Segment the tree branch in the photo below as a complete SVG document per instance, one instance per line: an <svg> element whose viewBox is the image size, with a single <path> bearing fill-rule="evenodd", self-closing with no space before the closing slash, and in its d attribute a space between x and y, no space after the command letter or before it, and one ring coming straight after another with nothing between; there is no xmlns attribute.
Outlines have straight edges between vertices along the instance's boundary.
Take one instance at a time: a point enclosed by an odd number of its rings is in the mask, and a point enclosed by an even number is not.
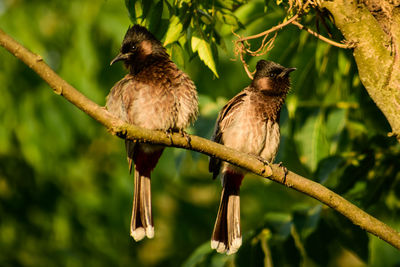
<svg viewBox="0 0 400 267"><path fill-rule="evenodd" d="M296 5L299 9L295 15L289 19L267 30L257 34L249 36L244 37L240 36L234 32L232 33L238 38L235 42L235 54L238 55L249 78L253 80L253 76L249 69L247 64L244 58L243 54L247 53L253 56L260 56L267 53L268 51L272 49L278 31L291 24L297 26L300 30L304 30L315 37L329 44L340 48L347 49L353 48L356 46L355 43L339 43L332 40L317 33L306 27L297 21L303 12L310 4L315 5L316 4L309 0L303 6L301 1L297 1ZM250 45L248 41L254 39L260 38L263 37L262 43L258 49L254 51L250 50ZM275 32L275 35L267 41L268 34ZM289 9L289 11L292 7L292 3Z"/></svg>
<svg viewBox="0 0 400 267"><path fill-rule="evenodd" d="M61 95L80 109L104 125L111 133L120 137L131 139L136 141L188 149L219 158L233 164L244 168L254 173L282 184L312 197L316 199L342 214L354 223L369 232L384 240L398 249L400 249L400 235L397 231L363 211L351 203L320 184L289 171L286 177L282 167L276 164L266 166L255 157L232 149L200 137L190 136L192 142L188 144L186 138L177 133L171 134L171 139L164 133L160 131L154 131L127 124L119 119L114 117L104 108L99 106L84 96L55 73L43 60L40 56L34 54L22 46L0 29L0 45L7 49L8 51L21 60L32 69L46 82L52 87L55 93Z"/></svg>
<svg viewBox="0 0 400 267"><path fill-rule="evenodd" d="M339 43L323 36L316 32L315 32L308 28L303 25L297 21L292 21L291 25L292 24L296 26L301 30L305 30L306 31L317 38L331 45L341 48L345 49L354 48L356 47L355 43L348 44L346 43Z"/></svg>
<svg viewBox="0 0 400 267"><path fill-rule="evenodd" d="M370 96L384 114L393 131L388 135L396 136L400 143L400 48L400 7L396 7L388 1L381 1L381 3L393 8L389 13L388 25L379 21L363 2L343 0L320 1L321 7L328 9L333 16L336 27L340 30L346 39L357 44L353 53L358 69L360 79Z"/></svg>

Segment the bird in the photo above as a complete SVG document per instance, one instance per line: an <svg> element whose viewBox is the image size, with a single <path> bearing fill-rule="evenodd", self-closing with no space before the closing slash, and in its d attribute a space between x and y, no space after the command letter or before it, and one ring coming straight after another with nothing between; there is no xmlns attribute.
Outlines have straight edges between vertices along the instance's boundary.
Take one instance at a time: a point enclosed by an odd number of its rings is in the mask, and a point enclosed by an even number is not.
<svg viewBox="0 0 400 267"><path fill-rule="evenodd" d="M106 109L113 115L127 123L153 130L165 131L167 135L173 132L179 132L187 135L184 129L194 122L198 115L198 100L197 91L194 83L187 74L180 70L170 57L162 43L150 32L144 27L137 24L129 27L125 35L118 55L111 61L110 66L121 60L129 72L112 87L106 99ZM151 201L151 172L155 167L165 147L158 145L147 144L125 139L125 144L130 174L134 171L134 188L133 203L130 230L130 234L136 242L146 238L154 238L154 228Z"/></svg>
<svg viewBox="0 0 400 267"><path fill-rule="evenodd" d="M229 147L255 156L265 163L272 163L278 151L280 139L280 130L279 125L280 111L290 87L289 74L297 68L286 68L272 61L261 60L256 63L256 70L252 83L236 95L222 108L218 115L211 140ZM240 223L240 186L246 173L244 169L235 166L214 157L210 157L209 170L213 175L214 180L220 173L222 188L220 203L211 239L211 248L220 253L232 254L237 252L242 243L242 237Z"/></svg>

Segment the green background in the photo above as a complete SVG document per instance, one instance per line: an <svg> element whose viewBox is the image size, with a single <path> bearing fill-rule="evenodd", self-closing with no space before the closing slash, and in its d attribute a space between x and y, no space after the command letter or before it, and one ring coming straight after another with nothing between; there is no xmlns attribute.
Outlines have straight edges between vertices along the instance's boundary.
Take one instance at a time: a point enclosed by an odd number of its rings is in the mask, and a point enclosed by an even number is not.
<svg viewBox="0 0 400 267"><path fill-rule="evenodd" d="M241 191L243 246L236 255L226 256L211 251L209 242L219 202L220 182L210 179L207 156L170 147L166 150L154 172L152 186L155 229L155 238L137 243L129 236L129 228L134 178L129 175L123 141L109 134L104 127L52 91L37 75L5 50L0 48L0 266L263 266L351 266L400 266L400 252L379 239L364 232L340 215L309 197L254 175L247 175ZM170 43L167 48L175 62L191 76L199 89L200 117L189 132L209 139L218 112L223 105L250 82L240 62L234 58L231 28L241 35L256 34L282 21L287 6L270 1L149 1L142 3L127 1L128 10L123 1L57 0L0 0L0 27L32 51L41 55L58 74L91 99L103 106L109 90L126 72L120 63L110 67L109 63L116 54L126 30L133 20L149 27L163 41L167 40L169 24L182 23L183 32L169 33ZM289 169L325 185L394 228L399 230L400 186L399 163L400 147L394 138L388 138L389 125L368 95L360 82L351 51L332 47L290 25L279 33L272 50L266 56L247 58L252 70L259 59L268 59L298 70L292 74L292 87L281 115L281 144L277 159ZM202 32L203 52L193 50L187 41L196 30ZM315 16L312 12L303 20L313 28ZM333 28L333 38L340 41L341 35Z"/></svg>

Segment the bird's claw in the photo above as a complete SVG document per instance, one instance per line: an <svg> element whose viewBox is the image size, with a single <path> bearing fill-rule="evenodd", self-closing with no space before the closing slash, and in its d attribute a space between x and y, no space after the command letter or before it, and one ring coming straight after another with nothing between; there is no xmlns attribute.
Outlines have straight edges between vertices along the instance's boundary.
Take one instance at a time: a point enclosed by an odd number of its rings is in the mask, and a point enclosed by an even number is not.
<svg viewBox="0 0 400 267"><path fill-rule="evenodd" d="M180 132L181 136L186 138L187 143L190 148L191 148L191 139L189 134L187 133L182 129L180 131L179 129L179 134Z"/></svg>
<svg viewBox="0 0 400 267"><path fill-rule="evenodd" d="M268 161L262 157L261 156L257 156L257 159L263 163L265 165L269 166L270 165L269 161Z"/></svg>
<svg viewBox="0 0 400 267"><path fill-rule="evenodd" d="M278 163L278 164L281 169L282 167L283 173L284 171L284 176L282 182L284 185L286 182L286 177L288 173L288 169L284 166L283 167L283 163L281 162Z"/></svg>
<svg viewBox="0 0 400 267"><path fill-rule="evenodd" d="M172 129L169 129L165 131L166 134L170 141L171 145L173 145L172 134L171 136L172 132Z"/></svg>
<svg viewBox="0 0 400 267"><path fill-rule="evenodd" d="M263 174L267 173L267 176L270 176L272 174L272 170L270 166L270 162L260 156L257 156L257 159L261 162L263 163L264 167L263 171L262 169L262 174ZM268 172L267 171L268 169Z"/></svg>
<svg viewBox="0 0 400 267"><path fill-rule="evenodd" d="M120 137L121 138L126 139L127 134L127 130L123 129L121 130L117 132L116 131L116 136Z"/></svg>

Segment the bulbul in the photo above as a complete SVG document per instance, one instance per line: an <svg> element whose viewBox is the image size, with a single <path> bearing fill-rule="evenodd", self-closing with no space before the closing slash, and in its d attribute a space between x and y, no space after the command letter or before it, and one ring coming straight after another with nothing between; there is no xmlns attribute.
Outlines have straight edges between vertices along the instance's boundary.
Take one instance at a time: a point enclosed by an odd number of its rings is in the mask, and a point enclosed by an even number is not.
<svg viewBox="0 0 400 267"><path fill-rule="evenodd" d="M173 63L162 44L145 28L136 24L128 29L122 43L119 54L111 61L110 65L121 60L130 73L114 85L107 97L106 108L114 115L128 123L153 130L159 130L167 132L174 131L181 132L195 120L198 114L198 101L196 89L192 80ZM127 139L125 142L129 167L130 172L133 164L134 180L134 191L130 233L137 242L145 237L152 238L154 234L151 201L151 172L155 167L163 151L163 146L139 143Z"/></svg>
<svg viewBox="0 0 400 267"><path fill-rule="evenodd" d="M212 138L212 141L223 144L228 147L260 157L269 162L273 161L277 153L280 140L280 132L279 123L280 111L290 87L289 73L296 68L286 68L276 63L270 61L260 60L257 64L254 78L251 84L229 101L219 113ZM242 238L240 224L240 200L239 193L242 180L246 172L242 169L215 158L210 158L209 171L213 173L213 179L220 173L223 188L218 212L211 240L211 247L221 253L231 254L236 252L242 244Z"/></svg>

